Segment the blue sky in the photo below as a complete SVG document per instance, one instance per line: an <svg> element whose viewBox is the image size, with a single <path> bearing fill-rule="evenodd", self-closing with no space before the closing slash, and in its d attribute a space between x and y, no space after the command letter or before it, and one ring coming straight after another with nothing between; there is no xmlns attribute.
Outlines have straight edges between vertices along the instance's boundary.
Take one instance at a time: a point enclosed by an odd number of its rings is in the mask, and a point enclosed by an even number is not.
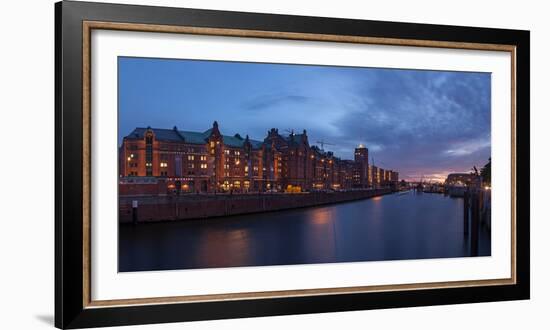
<svg viewBox="0 0 550 330"><path fill-rule="evenodd" d="M323 140L332 144L324 148L345 159L352 159L354 148L361 142L368 147L376 165L399 171L401 178L407 179L441 177L450 172L468 171L472 166L482 167L490 156L490 91L491 77L489 73L477 73L298 65L136 58L120 57L119 62L119 142L136 127L172 128L175 124L181 130L203 131L211 127L213 121L217 120L223 134L231 135L239 133L261 141L271 127L279 128L279 133L288 129L298 131L307 130L310 144Z"/></svg>

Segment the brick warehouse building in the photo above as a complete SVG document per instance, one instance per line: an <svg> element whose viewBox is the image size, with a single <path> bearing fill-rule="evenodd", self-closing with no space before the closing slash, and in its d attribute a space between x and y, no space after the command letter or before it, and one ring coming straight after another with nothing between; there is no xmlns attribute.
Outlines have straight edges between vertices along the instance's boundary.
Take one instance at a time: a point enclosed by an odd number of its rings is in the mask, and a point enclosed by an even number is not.
<svg viewBox="0 0 550 330"><path fill-rule="evenodd" d="M120 149L120 169L121 182L134 182L137 177L159 178L166 182L168 189L186 192L215 192L226 191L239 192L290 191L294 192L314 190L364 188L384 186L399 180L397 172L376 168L377 174L372 178L373 167L368 165L368 149L362 145L355 149L355 160L343 160L309 143L306 129L300 134L291 133L285 136L279 134L278 129L272 128L263 141L254 140L237 134L231 136L222 134L216 121L211 128L203 132L182 131L177 129L137 128L123 139Z"/></svg>

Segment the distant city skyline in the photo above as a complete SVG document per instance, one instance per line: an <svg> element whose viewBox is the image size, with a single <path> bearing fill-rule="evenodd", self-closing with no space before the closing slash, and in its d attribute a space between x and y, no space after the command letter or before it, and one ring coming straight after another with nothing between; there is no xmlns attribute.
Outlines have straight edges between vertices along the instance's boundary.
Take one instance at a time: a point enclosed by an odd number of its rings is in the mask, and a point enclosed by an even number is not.
<svg viewBox="0 0 550 330"><path fill-rule="evenodd" d="M317 141L326 141L325 149L344 159L353 159L354 148L361 144L367 146L376 166L400 171L400 179L414 180L423 176L425 180L445 178L448 173L469 171L473 166L482 167L490 156L491 77L489 73L476 73L279 64L119 57L119 142L136 127L171 128L176 125L180 130L203 131L211 127L215 119L224 135L249 135L251 139L263 140L270 128L278 128L280 133L294 130L297 134L307 129L310 145L321 145Z"/></svg>

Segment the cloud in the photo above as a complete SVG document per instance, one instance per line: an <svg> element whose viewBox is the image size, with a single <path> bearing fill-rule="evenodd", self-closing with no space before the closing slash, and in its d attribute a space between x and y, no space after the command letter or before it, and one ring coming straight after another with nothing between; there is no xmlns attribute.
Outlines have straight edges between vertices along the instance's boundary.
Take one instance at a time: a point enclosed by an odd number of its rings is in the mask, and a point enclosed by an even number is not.
<svg viewBox="0 0 550 330"><path fill-rule="evenodd" d="M354 94L360 99L355 101L355 109L342 118L337 124L345 133L340 140L361 140L366 143L374 157L380 161L380 166L398 169L405 175L418 176L430 172L438 176L445 172L469 169L473 165L479 165L490 156L490 75L477 73L389 70L375 70L365 78L366 84L359 78Z"/></svg>
<svg viewBox="0 0 550 330"><path fill-rule="evenodd" d="M490 144L490 139L474 139L476 140L471 140L457 143L453 145L448 149L443 151L444 156L445 155L459 157L472 154L487 147L490 147L491 143Z"/></svg>
<svg viewBox="0 0 550 330"><path fill-rule="evenodd" d="M491 117L491 74L485 73L451 72L435 71L243 63L207 61L175 61L126 59L121 66L120 120L121 134L126 134L137 126L171 127L175 125L183 129L203 131L216 119L225 134L249 134L251 138L262 140L270 128L302 130L307 128L310 144L322 140L331 143L330 150L343 159L353 159L353 150L361 142L368 147L377 165L399 171L402 177L417 177L423 175L440 176L448 172L464 171L484 164L491 154L490 137Z"/></svg>
<svg viewBox="0 0 550 330"><path fill-rule="evenodd" d="M276 108L278 107L287 106L291 104L296 105L302 105L307 102L311 102L311 98L301 95L289 95L271 94L269 95L263 95L257 96L248 101L243 104L243 108L250 111L254 111L265 110L271 108Z"/></svg>

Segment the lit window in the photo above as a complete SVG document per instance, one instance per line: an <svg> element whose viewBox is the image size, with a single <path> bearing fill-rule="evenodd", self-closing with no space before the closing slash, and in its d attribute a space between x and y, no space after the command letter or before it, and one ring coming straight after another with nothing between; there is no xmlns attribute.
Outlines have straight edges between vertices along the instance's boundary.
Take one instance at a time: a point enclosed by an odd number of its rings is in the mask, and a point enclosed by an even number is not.
<svg viewBox="0 0 550 330"><path fill-rule="evenodd" d="M188 160L194 160L194 155L188 155Z"/></svg>
<svg viewBox="0 0 550 330"><path fill-rule="evenodd" d="M230 154L230 150L225 150L225 154L228 155Z"/></svg>
<svg viewBox="0 0 550 330"><path fill-rule="evenodd" d="M165 162L161 162L160 164L161 165L159 166L164 168L168 166L169 165Z"/></svg>
<svg viewBox="0 0 550 330"><path fill-rule="evenodd" d="M204 155L200 157L201 162L202 161L206 161L207 160L207 156L204 156Z"/></svg>
<svg viewBox="0 0 550 330"><path fill-rule="evenodd" d="M201 168L204 169L208 168L207 167L207 164L201 164Z"/></svg>

